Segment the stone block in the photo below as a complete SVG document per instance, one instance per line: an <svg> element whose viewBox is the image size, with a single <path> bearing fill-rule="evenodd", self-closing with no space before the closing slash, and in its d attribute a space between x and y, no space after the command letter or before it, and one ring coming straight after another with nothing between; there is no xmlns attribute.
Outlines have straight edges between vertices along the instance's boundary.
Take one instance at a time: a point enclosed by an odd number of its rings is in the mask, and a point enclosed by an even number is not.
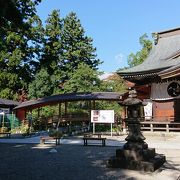
<svg viewBox="0 0 180 180"><path fill-rule="evenodd" d="M121 168L135 170L143 171L152 172L159 168L159 167L163 165L166 160L165 156L161 154L155 154L155 149L153 148L151 149L145 150L145 152L141 151L138 152L134 151L119 149L116 150L116 156L114 156L109 159L108 159L106 163L107 167L116 168Z"/></svg>

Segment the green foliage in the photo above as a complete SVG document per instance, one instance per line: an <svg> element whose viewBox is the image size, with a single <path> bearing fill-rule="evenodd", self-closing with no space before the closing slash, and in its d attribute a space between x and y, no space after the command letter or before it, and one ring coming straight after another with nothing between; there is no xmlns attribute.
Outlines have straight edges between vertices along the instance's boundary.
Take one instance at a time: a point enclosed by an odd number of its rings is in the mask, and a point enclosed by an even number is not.
<svg viewBox="0 0 180 180"><path fill-rule="evenodd" d="M76 117L78 116L79 117L88 117L89 115L90 106L90 102L86 101L79 101L77 102L69 102L68 105L68 114L69 114Z"/></svg>
<svg viewBox="0 0 180 180"><path fill-rule="evenodd" d="M31 16L34 12L34 9L30 8L31 5L37 5L42 1L40 0L8 0L1 0L0 2L0 6L2 10L0 12L0 20L1 22L10 21L10 22L20 26L23 26L23 17L29 15Z"/></svg>
<svg viewBox="0 0 180 180"><path fill-rule="evenodd" d="M29 133L29 129L28 125L25 125L23 124L19 127L20 133L24 134L28 134Z"/></svg>
<svg viewBox="0 0 180 180"><path fill-rule="evenodd" d="M80 21L77 17L75 13L71 12L70 14L65 17L63 21L62 34L63 55L63 61L65 69L71 73L76 69L77 69L79 64L82 63L86 64L90 67L94 69L100 64L100 60L96 58L96 48L94 48L92 42L93 42L92 38L85 36L85 32L82 26L81 25Z"/></svg>
<svg viewBox="0 0 180 180"><path fill-rule="evenodd" d="M4 1L3 5L9 7L5 10L4 14L0 14L0 21L2 21L2 25L0 31L0 90L0 97L5 98L12 99L16 99L16 93L19 89L23 88L27 88L28 83L31 81L34 60L33 58L38 51L39 51L38 46L38 40L36 34L39 33L40 27L37 32L37 27L41 23L36 24L35 22L40 21L36 15L35 4L36 2L29 0L22 1L18 0L14 4L13 8L15 8L20 14L22 21L23 19L23 23L21 26L17 26L16 21L17 20L13 21L13 19L9 19L6 15L11 9L12 1L8 3ZM17 17L12 17L15 18Z"/></svg>
<svg viewBox="0 0 180 180"><path fill-rule="evenodd" d="M59 13L59 11L55 10L54 9L51 15L50 14L46 22L45 30L44 34L44 38L42 54L40 61L40 68L47 68L48 66L48 72L50 75L57 74L57 71L60 72L59 70L61 70L58 68L61 68L61 56L62 52L61 41L61 29L62 25Z"/></svg>
<svg viewBox="0 0 180 180"><path fill-rule="evenodd" d="M75 13L71 13L62 19L58 10L53 10L47 19L45 28L43 28L42 23L36 12L36 6L41 0L17 0L12 3L14 1L3 1L2 7L9 7L0 12L0 21L2 24L0 31L0 97L4 98L13 99L17 99L17 93L19 89L29 89L29 98L36 98L64 92L62 88L64 83L71 79L73 73L81 63L88 65L91 69L96 70L98 65L102 62L96 58L96 48L93 47L93 42L92 38L86 36L83 28ZM15 12L17 16L11 18L8 14L11 10ZM85 84L90 91L95 90L86 83ZM17 18L14 22L13 18ZM87 89L79 89L84 91ZM74 88L72 88L73 92Z"/></svg>
<svg viewBox="0 0 180 180"><path fill-rule="evenodd" d="M63 137L63 133L60 131L54 130L50 130L49 135L50 137L59 138Z"/></svg>
<svg viewBox="0 0 180 180"><path fill-rule="evenodd" d="M24 136L28 135L35 130L31 127L30 127L26 124L22 124L18 127L14 127L16 128L11 129L11 133L16 133L14 134L18 133L22 134Z"/></svg>
<svg viewBox="0 0 180 180"><path fill-rule="evenodd" d="M48 73L47 70L48 69L41 69L39 73L36 74L35 79L32 83L29 84L29 97L32 98L38 98L42 97L49 96L52 94L52 83L51 78Z"/></svg>
<svg viewBox="0 0 180 180"><path fill-rule="evenodd" d="M121 116L122 106L121 108L117 102L115 102L109 101L111 102L105 101L100 101L98 102L97 100L96 105L96 109L99 110L114 110L115 114L119 120L121 117Z"/></svg>
<svg viewBox="0 0 180 180"><path fill-rule="evenodd" d="M72 73L71 76L70 80L65 83L64 86L64 92L94 92L99 90L100 82L97 71L94 70L87 65L88 64L81 63L80 65L79 63L77 70Z"/></svg>
<svg viewBox="0 0 180 180"><path fill-rule="evenodd" d="M7 127L0 127L0 131L1 133L8 132L9 132L9 128Z"/></svg>
<svg viewBox="0 0 180 180"><path fill-rule="evenodd" d="M131 53L128 57L128 63L129 67L133 67L140 64L146 59L149 54L151 49L152 49L152 41L148 39L148 38L147 34L145 34L141 36L139 40L140 44L142 47L142 49L136 53L137 54Z"/></svg>
<svg viewBox="0 0 180 180"><path fill-rule="evenodd" d="M3 23L5 21L10 21L16 24L17 25L21 25L23 24L21 14L19 10L18 12L17 4L14 4L16 3L12 0L1 0L0 3L1 10L0 13L0 23Z"/></svg>
<svg viewBox="0 0 180 180"><path fill-rule="evenodd" d="M98 132L110 132L111 130L110 124L99 124L97 123L95 127L95 131Z"/></svg>
<svg viewBox="0 0 180 180"><path fill-rule="evenodd" d="M110 124L99 124L97 123L95 127L96 132L110 132L111 130ZM122 133L122 128L120 124L118 125L114 125L113 123L112 132L116 132L118 135L121 131Z"/></svg>
<svg viewBox="0 0 180 180"><path fill-rule="evenodd" d="M41 93L36 95L36 97L41 97L43 90L48 89L49 94L55 94L67 92L76 92L95 91L97 88L97 84L95 85L92 83L99 83L96 76L97 72L95 71L96 67L100 62L96 57L95 53L96 49L92 45L92 39L84 35L84 30L81 25L80 22L75 13L71 13L63 19L60 18L59 10L54 10L48 18L46 22L46 25L44 33L44 38L41 58L38 66L39 70L43 68L47 68L47 72L51 80L51 84L47 83L51 88L52 92L47 88L37 88ZM35 96L32 96L32 87L34 87L37 82L36 77L31 86L29 86L30 97L35 97ZM77 72L74 71L78 68ZM44 94L48 94L45 91ZM83 65L80 64L83 63Z"/></svg>
<svg viewBox="0 0 180 180"><path fill-rule="evenodd" d="M121 124L114 126L112 129L112 131L117 133L118 135L121 131L122 133L122 125Z"/></svg>
<svg viewBox="0 0 180 180"><path fill-rule="evenodd" d="M50 117L51 117L56 114L58 114L58 107L56 106L51 106L47 107L42 107L41 112L41 116Z"/></svg>
<svg viewBox="0 0 180 180"><path fill-rule="evenodd" d="M41 107L39 114L38 113L38 109L34 109L32 112L32 118L33 120L32 119L34 129L37 130L45 130L47 127L47 121L48 119L53 117L53 116L58 114L59 112L58 106L57 105L55 106L49 106Z"/></svg>

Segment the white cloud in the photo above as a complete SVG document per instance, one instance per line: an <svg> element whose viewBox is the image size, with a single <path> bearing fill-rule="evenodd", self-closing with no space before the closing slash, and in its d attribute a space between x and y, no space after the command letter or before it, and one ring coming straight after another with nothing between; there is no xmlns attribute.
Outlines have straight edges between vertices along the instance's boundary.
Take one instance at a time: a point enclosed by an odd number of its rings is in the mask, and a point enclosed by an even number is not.
<svg viewBox="0 0 180 180"><path fill-rule="evenodd" d="M120 53L116 55L115 58L116 62L119 64L123 63L124 58L124 54Z"/></svg>

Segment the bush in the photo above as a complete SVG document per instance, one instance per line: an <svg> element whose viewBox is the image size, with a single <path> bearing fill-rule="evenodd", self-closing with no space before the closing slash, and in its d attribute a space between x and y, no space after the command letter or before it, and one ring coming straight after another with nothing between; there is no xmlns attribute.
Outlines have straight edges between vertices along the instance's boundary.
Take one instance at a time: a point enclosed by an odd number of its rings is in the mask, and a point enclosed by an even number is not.
<svg viewBox="0 0 180 180"><path fill-rule="evenodd" d="M4 133L2 132L8 132L9 131L7 127L2 127L0 128L0 132Z"/></svg>
<svg viewBox="0 0 180 180"><path fill-rule="evenodd" d="M11 129L11 133L19 133L23 135L23 136L27 136L28 135L32 132L34 131L33 128L28 126L27 124L25 125L22 124L22 125L13 129Z"/></svg>
<svg viewBox="0 0 180 180"><path fill-rule="evenodd" d="M110 125L108 124L96 124L95 130L98 132L109 132L111 129Z"/></svg>
<svg viewBox="0 0 180 180"><path fill-rule="evenodd" d="M49 136L52 137L57 138L61 138L63 135L64 134L60 131L55 130L51 130L49 133Z"/></svg>
<svg viewBox="0 0 180 180"><path fill-rule="evenodd" d="M114 132L119 133L117 132L122 132L122 127L120 126L115 126L117 127L113 127L112 130Z"/></svg>

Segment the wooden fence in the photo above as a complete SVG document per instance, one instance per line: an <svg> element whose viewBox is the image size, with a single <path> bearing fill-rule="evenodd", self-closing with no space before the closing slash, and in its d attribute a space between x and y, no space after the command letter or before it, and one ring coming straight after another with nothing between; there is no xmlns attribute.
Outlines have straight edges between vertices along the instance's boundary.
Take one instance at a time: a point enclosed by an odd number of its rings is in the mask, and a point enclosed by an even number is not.
<svg viewBox="0 0 180 180"><path fill-rule="evenodd" d="M152 131L150 132L159 131L164 131L168 132L173 131L180 131L180 123L172 122L165 121L163 122L159 121L161 122L149 121L143 121L139 122L141 123L141 130L144 131Z"/></svg>

